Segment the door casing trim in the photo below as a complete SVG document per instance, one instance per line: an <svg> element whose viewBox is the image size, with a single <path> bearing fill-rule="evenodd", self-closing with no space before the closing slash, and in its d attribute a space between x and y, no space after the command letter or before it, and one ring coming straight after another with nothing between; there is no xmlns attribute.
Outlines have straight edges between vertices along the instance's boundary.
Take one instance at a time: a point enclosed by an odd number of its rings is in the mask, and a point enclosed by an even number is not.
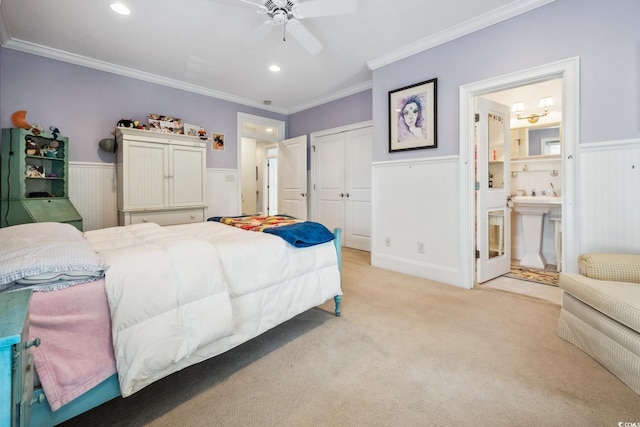
<svg viewBox="0 0 640 427"><path fill-rule="evenodd" d="M563 171L562 188L563 205L562 210L563 223L562 228L562 264L564 272L577 272L577 258L579 250L579 235L577 228L576 208L577 202L576 176L577 170L577 146L579 139L580 96L579 67L579 56L516 72L461 86L459 90L459 157L460 213L459 222L461 227L460 238L460 273L461 287L471 289L475 284L475 239L474 166L473 146L474 142L474 98L494 92L559 78L563 80L562 97L562 122L561 135L563 143L562 162Z"/></svg>
<svg viewBox="0 0 640 427"><path fill-rule="evenodd" d="M246 113L238 112L237 115L237 189L238 198L237 213L239 215L242 211L242 138L251 138L275 142L285 139L286 126L284 121L258 116ZM270 138L266 136L244 132L244 122L254 123L267 126L271 126L278 129L277 138Z"/></svg>

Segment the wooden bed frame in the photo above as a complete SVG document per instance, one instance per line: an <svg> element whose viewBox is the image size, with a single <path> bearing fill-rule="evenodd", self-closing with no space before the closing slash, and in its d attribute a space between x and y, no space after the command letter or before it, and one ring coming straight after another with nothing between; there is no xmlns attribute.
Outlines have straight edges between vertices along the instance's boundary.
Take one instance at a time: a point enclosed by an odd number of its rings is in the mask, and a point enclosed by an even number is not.
<svg viewBox="0 0 640 427"><path fill-rule="evenodd" d="M32 404L28 424L36 427L54 426L72 418L115 398L121 396L117 372L89 391L63 406L58 410L54 412L50 408L43 390L39 388L33 392ZM333 230L334 238L334 244L337 254L339 271L341 272L342 267L341 234L341 229L337 228ZM334 296L335 312L336 317L341 315L341 295Z"/></svg>

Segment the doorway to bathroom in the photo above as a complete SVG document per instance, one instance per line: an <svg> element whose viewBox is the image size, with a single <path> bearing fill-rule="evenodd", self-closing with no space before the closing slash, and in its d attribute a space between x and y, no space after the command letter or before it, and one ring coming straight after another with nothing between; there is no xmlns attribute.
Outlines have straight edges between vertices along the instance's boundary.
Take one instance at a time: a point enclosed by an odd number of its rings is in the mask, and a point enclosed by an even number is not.
<svg viewBox="0 0 640 427"><path fill-rule="evenodd" d="M481 262L480 257L496 259L507 255L501 252L512 242L503 241L501 249L496 253L494 249L489 250L489 246L495 246L496 238L487 230L487 236L478 247L477 231L490 226L488 213L492 210L498 210L497 206L505 206L511 198L511 161L503 158L503 189L506 184L505 197L500 204L489 208L486 215L479 216L476 207L476 196L482 192L495 191L495 187L489 187L489 178L491 174L487 169L487 181L477 177L475 157L476 153L475 112L477 99L501 92L556 80L561 84L561 94L558 100L562 124L559 128L560 139L563 145L558 168L560 187L563 196L561 237L563 252L561 259L563 271L577 271L576 252L578 237L575 232L575 153L578 136L578 97L579 91L578 58L565 60L460 87L460 148L461 222L463 229L461 236L461 275L464 286L470 288L476 285L476 267ZM511 148L511 129L509 125L504 132L505 143L502 154L496 150L495 159L488 146L477 147L481 153L486 154L487 162L498 161L501 155L508 154ZM531 112L514 110L514 115L519 115L526 120L536 121L532 114L538 114L537 121L551 114L538 110L540 100ZM512 103L502 110L503 120L510 121L513 104L521 101L506 102ZM536 159L518 160L527 163L527 167L536 170L533 165ZM511 223L502 222L503 229L511 226ZM549 190L551 181L545 186L545 194ZM500 222L492 221L490 225L494 226ZM516 174L523 169L515 169ZM548 95L539 95L542 99Z"/></svg>
<svg viewBox="0 0 640 427"><path fill-rule="evenodd" d="M476 101L478 111L488 101L502 107L504 119L504 136L500 132L500 142L493 138L489 140L488 150L475 156L477 172L487 169L489 182L485 193L479 187L479 195L484 196L488 193L497 194L499 198L497 205L502 210L489 213L489 228L478 228L478 234L487 231L486 236L476 236L479 245L488 238L489 254L487 259L498 262L479 264L477 282L481 283L504 273L505 267L497 273L486 265L498 265L500 256L505 254L504 265L509 264L511 268L507 275L517 279L522 277L543 283L553 282L553 273L561 270L562 184L562 78L549 80L490 93L479 97ZM478 218L483 210L483 206L477 206ZM480 154L488 154L487 164L479 164L487 157ZM486 130L496 135L495 126ZM503 203L510 195L510 203ZM482 139L480 134L475 145ZM475 126L482 125L481 119ZM476 203L483 199L478 197Z"/></svg>

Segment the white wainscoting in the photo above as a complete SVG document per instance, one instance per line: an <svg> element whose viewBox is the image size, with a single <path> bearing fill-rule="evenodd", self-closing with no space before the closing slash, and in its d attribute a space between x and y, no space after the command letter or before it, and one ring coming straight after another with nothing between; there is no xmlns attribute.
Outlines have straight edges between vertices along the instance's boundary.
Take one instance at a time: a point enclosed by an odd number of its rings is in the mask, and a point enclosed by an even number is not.
<svg viewBox="0 0 640 427"><path fill-rule="evenodd" d="M108 163L69 162L69 179L68 186L70 199L83 218L83 227L84 231L117 226L117 180L115 164Z"/></svg>
<svg viewBox="0 0 640 427"><path fill-rule="evenodd" d="M640 139L613 141L584 144L579 144L578 189L578 202L581 208L577 210L580 240L580 253L597 252L640 253Z"/></svg>
<svg viewBox="0 0 640 427"><path fill-rule="evenodd" d="M207 169L207 208L205 212L205 219L214 216L232 216L241 215L238 211L239 202L238 189L238 174L236 169Z"/></svg>
<svg viewBox="0 0 640 427"><path fill-rule="evenodd" d="M372 242L371 263L375 266L460 286L459 251L460 231L459 216L459 156L450 156L393 162L377 162L372 164L373 191L372 198L373 213L372 224ZM419 242L424 243L424 253L418 253ZM390 244L386 246L387 238Z"/></svg>
<svg viewBox="0 0 640 427"><path fill-rule="evenodd" d="M117 226L117 180L115 164L106 163L69 162L69 195L70 199L83 218L83 227L85 231ZM208 207L205 212L206 217L228 215L237 215L238 198L237 183L237 169L207 169L207 203Z"/></svg>

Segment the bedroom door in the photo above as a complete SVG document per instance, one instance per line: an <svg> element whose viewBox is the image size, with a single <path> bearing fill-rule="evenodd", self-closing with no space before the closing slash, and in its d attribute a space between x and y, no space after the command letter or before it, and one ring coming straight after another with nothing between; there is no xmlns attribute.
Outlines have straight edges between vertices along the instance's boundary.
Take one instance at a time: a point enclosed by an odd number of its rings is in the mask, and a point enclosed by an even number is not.
<svg viewBox="0 0 640 427"><path fill-rule="evenodd" d="M509 272L511 261L511 208L507 205L510 194L510 107L482 98L477 98L476 135L477 168L476 185L477 208L476 215L476 248L479 255L477 262L477 282L482 283Z"/></svg>
<svg viewBox="0 0 640 427"><path fill-rule="evenodd" d="M277 180L278 184L278 213L290 215L303 220L307 220L307 136L302 136L278 142L278 176Z"/></svg>

